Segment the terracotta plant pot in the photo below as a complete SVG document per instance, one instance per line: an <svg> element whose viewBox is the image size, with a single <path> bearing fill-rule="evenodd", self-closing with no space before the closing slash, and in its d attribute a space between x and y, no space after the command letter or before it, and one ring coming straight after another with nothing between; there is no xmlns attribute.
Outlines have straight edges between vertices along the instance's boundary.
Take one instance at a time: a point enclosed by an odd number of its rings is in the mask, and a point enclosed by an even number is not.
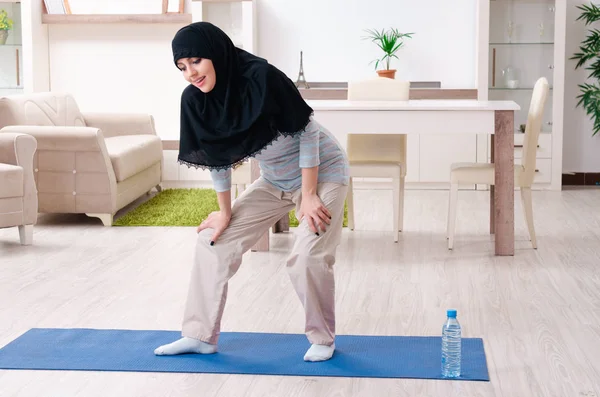
<svg viewBox="0 0 600 397"><path fill-rule="evenodd" d="M395 69L390 69L392 70L377 70L378 75L381 77L389 78L391 79L395 79L395 75L396 71Z"/></svg>
<svg viewBox="0 0 600 397"><path fill-rule="evenodd" d="M8 30L0 30L0 45L5 45L8 37Z"/></svg>

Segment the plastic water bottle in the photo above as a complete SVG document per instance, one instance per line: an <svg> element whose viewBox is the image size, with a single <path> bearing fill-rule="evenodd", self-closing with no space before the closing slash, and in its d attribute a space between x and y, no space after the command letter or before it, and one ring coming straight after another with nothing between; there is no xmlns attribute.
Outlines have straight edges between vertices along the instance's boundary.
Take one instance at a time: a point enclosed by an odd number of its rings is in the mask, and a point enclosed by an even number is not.
<svg viewBox="0 0 600 397"><path fill-rule="evenodd" d="M460 376L461 372L461 327L456 317L458 312L455 310L447 310L447 320L442 329L442 358L441 362L442 370L442 376L449 378L456 378Z"/></svg>

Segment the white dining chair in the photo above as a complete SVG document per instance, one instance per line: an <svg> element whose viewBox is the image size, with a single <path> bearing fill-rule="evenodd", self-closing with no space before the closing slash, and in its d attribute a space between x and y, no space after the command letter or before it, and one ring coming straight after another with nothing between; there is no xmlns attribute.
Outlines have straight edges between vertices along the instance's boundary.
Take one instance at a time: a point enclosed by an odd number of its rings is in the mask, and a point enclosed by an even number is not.
<svg viewBox="0 0 600 397"><path fill-rule="evenodd" d="M543 115L549 89L549 82L543 77L538 79L534 87L527 118L521 164L515 164L514 170L515 186L520 188L523 209L533 249L537 249L537 243L534 225L531 188L533 183L536 170L536 154ZM494 185L495 172L493 163L456 163L451 165L450 179L451 183L448 210L447 236L449 249L453 249L457 207L458 188L460 184L477 184Z"/></svg>
<svg viewBox="0 0 600 397"><path fill-rule="evenodd" d="M231 200L233 201L242 194L245 189L252 183L251 172L251 165L249 161L245 161L244 163L232 170L231 177L232 181L231 185Z"/></svg>
<svg viewBox="0 0 600 397"><path fill-rule="evenodd" d="M348 228L353 231L355 226L354 216L353 178L391 178L393 185L393 232L394 243L399 241L399 233L403 228L404 196L404 185L407 168L406 152L407 144L407 135L371 134L347 134L347 153L350 165L350 180L347 198L348 210ZM407 101L409 97L410 82L386 78L376 78L348 83L348 101Z"/></svg>

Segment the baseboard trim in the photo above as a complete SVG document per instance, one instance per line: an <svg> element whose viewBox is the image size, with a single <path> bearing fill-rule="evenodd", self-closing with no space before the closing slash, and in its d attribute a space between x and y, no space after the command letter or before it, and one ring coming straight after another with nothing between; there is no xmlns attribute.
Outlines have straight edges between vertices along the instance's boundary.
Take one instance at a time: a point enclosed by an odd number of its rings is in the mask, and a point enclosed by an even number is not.
<svg viewBox="0 0 600 397"><path fill-rule="evenodd" d="M211 180L164 180L160 183L165 189L174 188L213 188L213 184ZM381 181L358 181L354 183L354 188L358 190L391 190L393 187L391 182ZM445 183L411 183L407 182L405 186L405 190L449 190L449 184ZM460 186L461 190L474 190L474 186L470 185Z"/></svg>
<svg viewBox="0 0 600 397"><path fill-rule="evenodd" d="M164 180L161 184L164 189L177 188L205 188L212 189L213 185L211 180ZM449 183L428 183L406 182L405 189L408 191L422 191L431 190L445 191L449 190ZM392 186L391 182L379 181L358 181L354 183L354 188L358 190L391 190ZM548 190L550 185L537 185L533 184L533 190ZM476 191L475 186L473 185L461 185L459 190L467 190ZM486 188L478 191L486 191L490 190Z"/></svg>
<svg viewBox="0 0 600 397"><path fill-rule="evenodd" d="M562 186L600 186L600 173L596 172L577 172L573 173L566 173L562 174Z"/></svg>

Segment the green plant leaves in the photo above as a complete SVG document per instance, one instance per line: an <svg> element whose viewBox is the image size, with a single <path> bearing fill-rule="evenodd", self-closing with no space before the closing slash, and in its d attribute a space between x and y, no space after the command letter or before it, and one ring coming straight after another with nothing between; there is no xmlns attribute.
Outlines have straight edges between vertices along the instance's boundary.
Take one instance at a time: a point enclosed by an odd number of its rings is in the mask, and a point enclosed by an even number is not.
<svg viewBox="0 0 600 397"><path fill-rule="evenodd" d="M600 8L593 4L588 5L580 5L576 7L580 10L584 12L576 19L579 20L585 20L585 24L588 25L596 21L600 20Z"/></svg>
<svg viewBox="0 0 600 397"><path fill-rule="evenodd" d="M592 79L600 80L600 30L596 29L591 29L579 49L570 59L577 60L576 69L582 67L588 62L593 61L593 63L584 69L590 71L588 78ZM583 107L586 113L593 121L593 137L600 131L600 88L595 84L586 83L578 85L581 93L578 97L577 107ZM600 8L593 4L576 6L582 13L577 19L577 21L584 20L586 25L600 20Z"/></svg>
<svg viewBox="0 0 600 397"><path fill-rule="evenodd" d="M577 106L583 106L587 115L592 119L593 123L593 132L592 136L595 136L600 130L600 88L594 84L585 83L578 86L583 93L576 97L579 99Z"/></svg>
<svg viewBox="0 0 600 397"><path fill-rule="evenodd" d="M390 60L392 58L400 59L395 54L404 44L403 39L412 38L413 33L402 33L397 30L399 29L392 28L387 31L383 29L380 31L376 29L368 29L364 31L369 35L363 38L370 40L377 45L384 54L381 58L374 60L370 63L375 62L375 68L377 71L377 68L381 62L386 62L386 69L389 70Z"/></svg>
<svg viewBox="0 0 600 397"><path fill-rule="evenodd" d="M8 30L12 29L13 25L13 21L9 18L8 19L8 14L6 10L2 9L1 11L0 9L0 30Z"/></svg>

